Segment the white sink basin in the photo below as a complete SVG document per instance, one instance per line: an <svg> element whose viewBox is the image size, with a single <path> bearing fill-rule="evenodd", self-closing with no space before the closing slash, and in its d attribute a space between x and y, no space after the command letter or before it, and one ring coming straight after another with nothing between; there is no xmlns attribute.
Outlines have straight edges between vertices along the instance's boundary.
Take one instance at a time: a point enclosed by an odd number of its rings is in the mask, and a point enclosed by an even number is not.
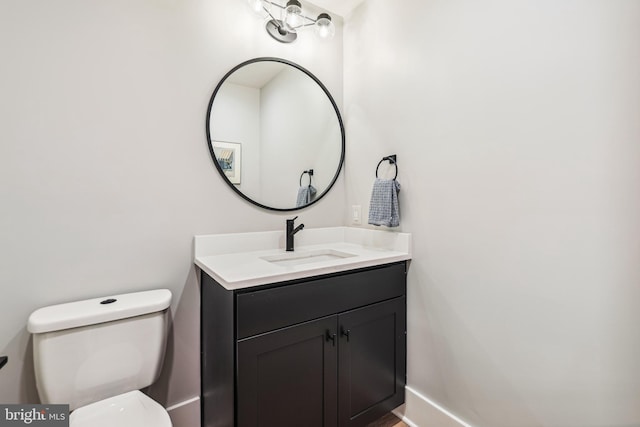
<svg viewBox="0 0 640 427"><path fill-rule="evenodd" d="M301 265L319 262L330 261L343 258L347 258L357 256L355 254L329 249L317 249L319 250L295 252L288 252L280 254L262 257L260 258L266 261L282 266L292 266Z"/></svg>

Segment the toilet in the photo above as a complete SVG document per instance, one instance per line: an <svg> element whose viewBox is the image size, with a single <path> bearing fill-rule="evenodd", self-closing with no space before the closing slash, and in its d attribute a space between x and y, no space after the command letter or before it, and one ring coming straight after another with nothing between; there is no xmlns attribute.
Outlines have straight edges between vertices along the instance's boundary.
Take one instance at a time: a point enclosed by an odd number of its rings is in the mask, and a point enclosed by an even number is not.
<svg viewBox="0 0 640 427"><path fill-rule="evenodd" d="M160 289L73 302L41 308L32 313L28 321L28 331L33 334L34 367L38 393L43 404L70 404L70 427L172 427L168 413L161 405L140 391L155 382L159 375L164 357L169 317L168 313L172 295L169 290Z"/></svg>

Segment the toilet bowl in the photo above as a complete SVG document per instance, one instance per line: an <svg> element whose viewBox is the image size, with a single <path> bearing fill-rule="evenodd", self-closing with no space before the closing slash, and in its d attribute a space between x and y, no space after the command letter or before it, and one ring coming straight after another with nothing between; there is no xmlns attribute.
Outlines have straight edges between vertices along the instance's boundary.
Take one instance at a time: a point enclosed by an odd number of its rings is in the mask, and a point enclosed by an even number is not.
<svg viewBox="0 0 640 427"><path fill-rule="evenodd" d="M141 392L136 390L81 407L72 412L70 418L70 425L74 427L147 427L171 427L171 422L165 409L159 404Z"/></svg>
<svg viewBox="0 0 640 427"><path fill-rule="evenodd" d="M33 334L34 365L37 389L43 404L70 404L70 427L171 427L171 422L167 412L162 406L138 390L153 384L159 375L164 357L171 295L169 289L156 290L111 296L45 307L33 312L29 318L27 329Z"/></svg>

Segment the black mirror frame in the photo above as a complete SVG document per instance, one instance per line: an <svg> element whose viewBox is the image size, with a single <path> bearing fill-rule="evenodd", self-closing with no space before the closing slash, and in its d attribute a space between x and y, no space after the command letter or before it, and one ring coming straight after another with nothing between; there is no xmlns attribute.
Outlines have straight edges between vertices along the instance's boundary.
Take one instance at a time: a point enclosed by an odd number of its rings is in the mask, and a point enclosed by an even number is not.
<svg viewBox="0 0 640 427"><path fill-rule="evenodd" d="M211 157L214 164L217 170L228 186L245 200L255 205L267 210L284 212L293 211L304 209L314 204L324 197L334 185L343 167L345 154L345 131L342 118L337 105L331 94L322 82L318 78L305 68L293 62L281 58L271 57L258 57L241 63L234 67L228 72L224 76L217 85L210 99L207 110L206 117L206 136ZM231 183L218 163L213 148L210 128L211 122L211 114L213 103L218 92L223 84L236 70L250 64L258 62L277 62L289 65L303 72L318 84L330 101L336 114L340 128L341 134L341 154L339 164L335 174L332 180L325 190L320 194L310 203L300 207L286 208L277 208L265 205L252 199L239 190L235 185Z"/></svg>

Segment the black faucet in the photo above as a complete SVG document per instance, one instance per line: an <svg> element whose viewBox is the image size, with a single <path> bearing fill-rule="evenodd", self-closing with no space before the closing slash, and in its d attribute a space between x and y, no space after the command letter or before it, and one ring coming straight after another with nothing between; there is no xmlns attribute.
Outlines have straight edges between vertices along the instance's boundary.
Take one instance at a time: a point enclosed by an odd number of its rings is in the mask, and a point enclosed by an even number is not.
<svg viewBox="0 0 640 427"><path fill-rule="evenodd" d="M304 228L304 224L301 224L294 228L294 222L298 217L296 216L295 218L286 220L286 251L294 251L294 236L296 233Z"/></svg>

